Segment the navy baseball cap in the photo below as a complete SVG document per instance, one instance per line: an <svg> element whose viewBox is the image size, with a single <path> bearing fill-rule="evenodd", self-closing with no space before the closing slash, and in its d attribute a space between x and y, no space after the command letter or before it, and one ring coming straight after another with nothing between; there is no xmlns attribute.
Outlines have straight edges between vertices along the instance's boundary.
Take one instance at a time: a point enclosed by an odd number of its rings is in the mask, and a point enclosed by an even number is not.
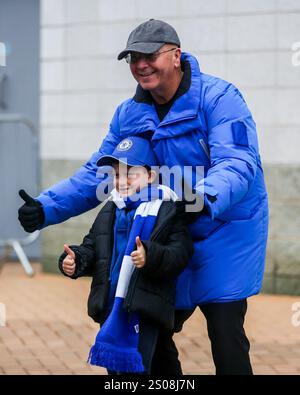
<svg viewBox="0 0 300 395"><path fill-rule="evenodd" d="M130 166L147 166L149 167L158 165L157 160L154 153L149 141L143 138L135 136L130 136L130 137L123 139L117 146L111 155L106 155L101 157L97 162L97 166L110 166L116 161L124 163Z"/></svg>

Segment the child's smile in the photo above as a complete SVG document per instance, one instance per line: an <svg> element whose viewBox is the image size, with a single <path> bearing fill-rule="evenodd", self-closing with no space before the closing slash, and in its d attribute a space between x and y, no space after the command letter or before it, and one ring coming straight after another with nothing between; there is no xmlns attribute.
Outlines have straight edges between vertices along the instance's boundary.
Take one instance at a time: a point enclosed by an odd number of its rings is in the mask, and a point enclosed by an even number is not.
<svg viewBox="0 0 300 395"><path fill-rule="evenodd" d="M140 166L128 166L121 162L117 162L112 165L114 169L114 185L117 190L122 197L130 196L138 192L149 184L153 182L155 178L156 174L154 171L148 171L146 167Z"/></svg>

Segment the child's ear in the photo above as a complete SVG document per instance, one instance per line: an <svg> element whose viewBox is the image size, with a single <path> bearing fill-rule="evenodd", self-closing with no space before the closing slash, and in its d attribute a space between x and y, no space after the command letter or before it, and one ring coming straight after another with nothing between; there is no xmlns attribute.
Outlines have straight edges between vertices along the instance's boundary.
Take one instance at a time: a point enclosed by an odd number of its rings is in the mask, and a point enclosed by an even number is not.
<svg viewBox="0 0 300 395"><path fill-rule="evenodd" d="M155 180L157 176L157 172L154 170L150 170L148 174L148 179L150 183L153 183Z"/></svg>

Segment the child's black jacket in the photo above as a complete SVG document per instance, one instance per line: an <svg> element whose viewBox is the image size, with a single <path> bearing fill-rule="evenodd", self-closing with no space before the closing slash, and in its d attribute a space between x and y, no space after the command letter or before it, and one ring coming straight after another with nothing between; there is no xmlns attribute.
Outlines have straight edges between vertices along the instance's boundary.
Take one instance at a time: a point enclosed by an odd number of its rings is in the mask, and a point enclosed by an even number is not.
<svg viewBox="0 0 300 395"><path fill-rule="evenodd" d="M164 201L159 210L155 226L149 240L141 240L147 252L146 264L143 268L134 270L123 306L130 312L136 312L153 320L160 325L167 329L174 329L174 316L176 281L176 277L186 266L193 252L193 244L182 213L177 204L172 201ZM110 266L113 248L113 233L116 205L111 201L107 201L98 214L88 234L84 237L83 242L80 246L69 246L75 253L76 270L71 278L75 279L84 276L93 276L90 294L88 300L88 314L95 321L102 324L108 316L107 305L108 300ZM66 252L59 257L59 267L63 275L62 265Z"/></svg>

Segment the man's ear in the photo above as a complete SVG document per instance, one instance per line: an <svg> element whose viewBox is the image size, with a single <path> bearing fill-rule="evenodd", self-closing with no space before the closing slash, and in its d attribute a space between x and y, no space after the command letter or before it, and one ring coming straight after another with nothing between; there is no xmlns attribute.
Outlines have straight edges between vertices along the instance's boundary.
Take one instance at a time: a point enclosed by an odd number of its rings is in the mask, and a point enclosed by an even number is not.
<svg viewBox="0 0 300 395"><path fill-rule="evenodd" d="M181 66L181 48L177 48L174 52L175 62L174 64L176 68L180 68Z"/></svg>

